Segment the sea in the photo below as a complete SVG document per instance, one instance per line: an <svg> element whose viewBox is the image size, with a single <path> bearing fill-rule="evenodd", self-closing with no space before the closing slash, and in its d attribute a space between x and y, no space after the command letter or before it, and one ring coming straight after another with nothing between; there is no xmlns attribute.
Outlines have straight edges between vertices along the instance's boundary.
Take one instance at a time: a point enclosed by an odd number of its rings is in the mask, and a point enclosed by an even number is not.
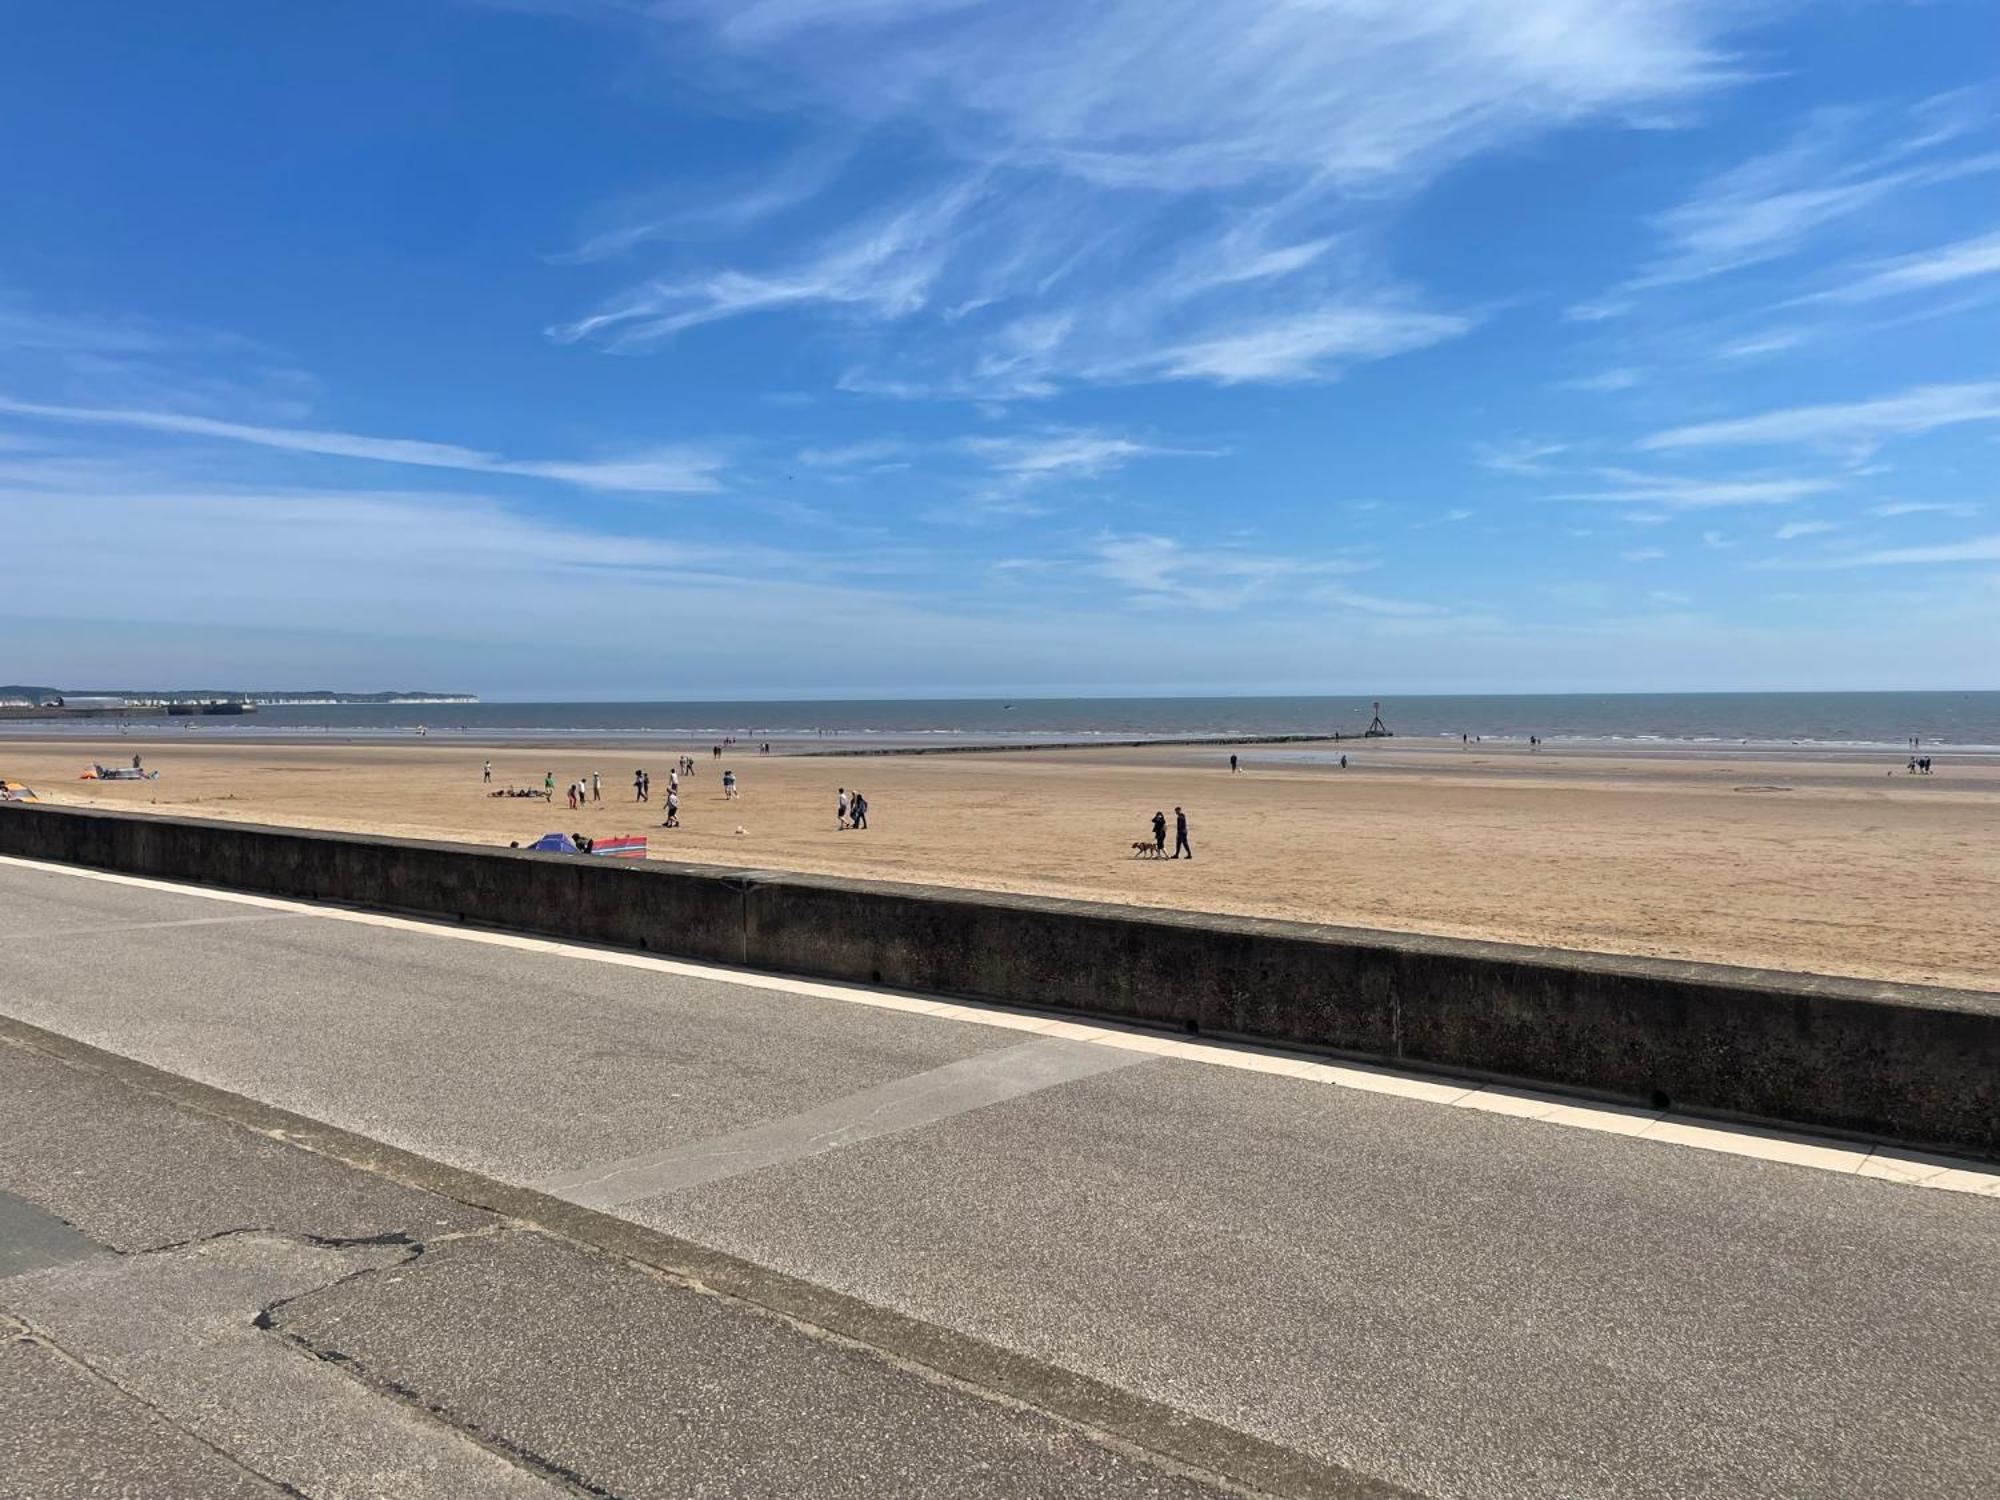
<svg viewBox="0 0 2000 1500"><path fill-rule="evenodd" d="M480 743L580 740L767 740L791 750L812 745L900 747L1363 734L1375 716L1375 700L1350 696L916 699L646 702L508 702L274 706L242 718L133 719L123 732L150 736L191 732L212 740L403 739L415 735ZM1757 748L1904 750L1915 736L1925 748L2000 754L2000 691L1405 696L1380 699L1380 718L1398 740L1524 742L1532 735L1551 744L1663 750ZM0 736L104 739L120 732L118 720L24 721L0 724Z"/></svg>

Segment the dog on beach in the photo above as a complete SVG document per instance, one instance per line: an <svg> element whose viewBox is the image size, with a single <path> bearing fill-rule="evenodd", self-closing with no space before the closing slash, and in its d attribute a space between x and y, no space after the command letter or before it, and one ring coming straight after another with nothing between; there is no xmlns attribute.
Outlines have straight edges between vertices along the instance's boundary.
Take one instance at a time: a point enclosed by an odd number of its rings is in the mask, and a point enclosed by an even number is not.
<svg viewBox="0 0 2000 1500"><path fill-rule="evenodd" d="M1133 858L1158 858L1162 857L1163 852L1151 839L1145 839L1132 842Z"/></svg>

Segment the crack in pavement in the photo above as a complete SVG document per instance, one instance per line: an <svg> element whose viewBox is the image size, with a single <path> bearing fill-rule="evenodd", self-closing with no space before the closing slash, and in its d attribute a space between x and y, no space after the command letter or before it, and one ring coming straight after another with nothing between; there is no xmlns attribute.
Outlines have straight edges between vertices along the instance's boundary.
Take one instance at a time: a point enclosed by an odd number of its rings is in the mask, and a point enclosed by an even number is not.
<svg viewBox="0 0 2000 1500"><path fill-rule="evenodd" d="M391 1399L268 1333L285 1301L414 1263L425 1247L405 1234L389 1233L329 1243L307 1236L254 1229L221 1232L178 1247L74 1263L16 1276L5 1287L9 1311L26 1332L149 1409L175 1428L290 1493L340 1500L391 1493L417 1500L544 1500L575 1491L528 1471L417 1403Z"/></svg>
<svg viewBox="0 0 2000 1500"><path fill-rule="evenodd" d="M500 1219L464 1237L516 1229L638 1269L647 1275L772 1318L820 1341L854 1348L891 1367L1002 1408L1031 1412L1081 1433L1103 1448L1246 1495L1283 1495L1298 1500L1386 1500L1412 1493L1396 1485L1322 1461L1051 1363L875 1305L726 1253L519 1185L509 1184L194 1080L18 1020L0 1016L0 1038L176 1107L368 1175ZM311 1284L252 1303L255 1307L304 1294ZM561 1493L568 1486L551 1479L533 1493ZM484 1454L475 1437L453 1428L454 1436Z"/></svg>

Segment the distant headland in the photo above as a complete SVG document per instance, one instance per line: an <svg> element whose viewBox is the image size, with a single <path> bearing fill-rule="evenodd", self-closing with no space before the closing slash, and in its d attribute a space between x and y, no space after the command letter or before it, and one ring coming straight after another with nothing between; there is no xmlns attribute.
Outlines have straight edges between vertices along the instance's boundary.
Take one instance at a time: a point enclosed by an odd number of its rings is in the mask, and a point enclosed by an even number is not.
<svg viewBox="0 0 2000 1500"><path fill-rule="evenodd" d="M328 689L262 691L206 689L68 689L37 685L0 685L0 718L234 715L254 713L261 706L459 704L478 703L477 695L427 691L342 692Z"/></svg>

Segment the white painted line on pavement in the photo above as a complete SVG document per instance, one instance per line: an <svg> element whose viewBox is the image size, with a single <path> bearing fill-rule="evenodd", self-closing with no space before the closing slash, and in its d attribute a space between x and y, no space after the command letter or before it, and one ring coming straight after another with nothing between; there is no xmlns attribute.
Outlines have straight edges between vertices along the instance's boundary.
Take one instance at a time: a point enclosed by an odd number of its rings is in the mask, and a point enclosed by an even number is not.
<svg viewBox="0 0 2000 1500"><path fill-rule="evenodd" d="M1542 1094L1515 1086L1470 1084L1408 1071L1241 1043L1201 1040L1114 1022L1085 1022L987 1003L896 993L852 985L783 977L695 961L661 957L307 902L236 892L0 855L0 865L241 904L723 983L742 988L824 999L1099 1044L1192 1061L1514 1117L1530 1122L1644 1139L1658 1144L1711 1151L1920 1187L2000 1198L2000 1172L1974 1160L1932 1155L1792 1132L1667 1116L1663 1112Z"/></svg>
<svg viewBox="0 0 2000 1500"><path fill-rule="evenodd" d="M1147 1063L1146 1057L1129 1049L1041 1037L955 1061L826 1102L792 1116L762 1122L722 1135L580 1168L531 1184L536 1189L588 1207L606 1209L686 1190L929 1125L1065 1083Z"/></svg>

